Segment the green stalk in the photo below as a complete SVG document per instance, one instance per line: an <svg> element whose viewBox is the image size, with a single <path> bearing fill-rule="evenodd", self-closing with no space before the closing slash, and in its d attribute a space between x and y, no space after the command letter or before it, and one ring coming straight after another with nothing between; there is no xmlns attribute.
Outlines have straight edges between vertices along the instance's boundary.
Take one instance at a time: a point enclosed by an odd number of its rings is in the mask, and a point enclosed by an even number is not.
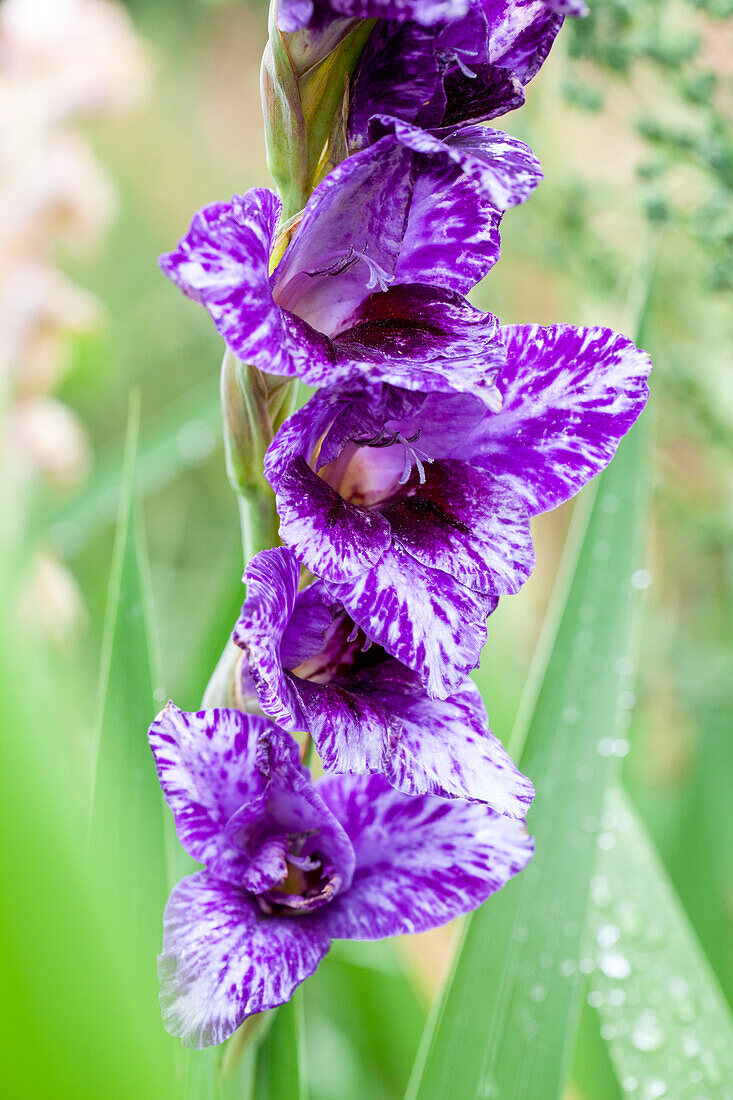
<svg viewBox="0 0 733 1100"><path fill-rule="evenodd" d="M291 407L296 385L280 378L271 378L251 365L243 363L227 348L222 362L220 386L226 466L230 484L237 497L241 529L244 568L260 551L279 545L279 524L275 496L263 473L264 456L278 426ZM203 697L203 707L236 706L235 678L236 664L241 652L229 639L212 674Z"/></svg>
<svg viewBox="0 0 733 1100"><path fill-rule="evenodd" d="M228 348L224 355L221 374L221 394L226 464L229 481L238 499L245 567L259 551L278 545L278 520L274 493L264 475L263 468L265 453L274 436L272 406L278 414L283 404L288 402L288 391L295 387L276 378L271 392L267 376L251 365L241 363Z"/></svg>

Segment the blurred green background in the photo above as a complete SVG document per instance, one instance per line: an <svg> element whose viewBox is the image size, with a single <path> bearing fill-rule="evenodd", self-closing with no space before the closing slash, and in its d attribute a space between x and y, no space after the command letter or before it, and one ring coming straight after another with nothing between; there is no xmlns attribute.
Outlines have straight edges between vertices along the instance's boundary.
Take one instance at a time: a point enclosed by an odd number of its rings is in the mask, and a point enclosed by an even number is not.
<svg viewBox="0 0 733 1100"><path fill-rule="evenodd" d="M0 981L3 987L2 1063L9 1096L189 1096L181 1084L172 1093L163 1060L176 1057L158 1022L153 959L147 986L125 967L124 866L147 867L142 829L103 825L106 847L85 852L96 738L105 729L136 739L166 698L195 709L242 599L238 514L224 472L217 404L221 344L204 311L187 301L157 272L156 254L173 246L200 205L267 182L257 73L267 31L262 4L138 0L128 5L149 69L148 86L129 110L76 123L118 193L116 214L93 253L58 246L54 263L102 304L99 323L82 335L63 335L64 368L54 395L76 412L90 437L94 466L75 487L58 488L38 474L7 477L4 601L7 618L0 674L5 705L2 884ZM533 146L547 178L528 204L510 212L503 223L503 258L473 299L505 320L631 325L637 282L655 261L643 338L655 365L646 429L651 440L651 495L636 669L620 748L626 785L727 998L733 998L733 772L729 630L731 615L730 539L733 287L733 22L725 2L595 0L590 18L565 28L520 111L499 122ZM401 1096L451 941L449 929L396 944L337 946L305 992L307 1048L312 1100ZM537 570L519 596L505 599L492 619L480 677L493 729L509 739L573 510L570 505L536 521ZM139 390L141 414L129 546L117 546L123 614L105 625L130 390ZM595 1100L622 1095L616 1082L585 1077L583 1065L601 1039L584 1015L567 1097ZM158 921L166 890L152 856L143 889L150 921ZM102 766L101 790L131 801L122 757ZM202 1054L199 1068L182 1071L192 1094L212 1095ZM144 534L143 578L131 579L124 561ZM72 590L56 573L38 582L39 554L70 571ZM143 788L152 764L131 750ZM153 639L141 622L152 606Z"/></svg>

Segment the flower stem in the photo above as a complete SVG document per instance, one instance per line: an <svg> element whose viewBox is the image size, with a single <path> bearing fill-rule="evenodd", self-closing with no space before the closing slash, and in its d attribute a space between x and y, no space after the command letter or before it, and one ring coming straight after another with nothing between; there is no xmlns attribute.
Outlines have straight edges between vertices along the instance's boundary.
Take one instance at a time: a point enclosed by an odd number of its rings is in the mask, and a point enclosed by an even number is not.
<svg viewBox="0 0 733 1100"><path fill-rule="evenodd" d="M275 427L288 412L294 391L293 383L279 378L271 378L252 366L241 362L227 349L223 358L220 384L227 473L238 502L245 569L259 551L279 545L279 523L275 496L263 473L264 455L274 435ZM236 668L241 652L229 638L207 685L203 701L204 707L231 706L236 704Z"/></svg>
<svg viewBox="0 0 733 1100"><path fill-rule="evenodd" d="M279 523L274 495L271 490L267 493L253 492L249 494L238 494L238 498L244 561L246 566L262 550L278 546L280 541L278 533Z"/></svg>

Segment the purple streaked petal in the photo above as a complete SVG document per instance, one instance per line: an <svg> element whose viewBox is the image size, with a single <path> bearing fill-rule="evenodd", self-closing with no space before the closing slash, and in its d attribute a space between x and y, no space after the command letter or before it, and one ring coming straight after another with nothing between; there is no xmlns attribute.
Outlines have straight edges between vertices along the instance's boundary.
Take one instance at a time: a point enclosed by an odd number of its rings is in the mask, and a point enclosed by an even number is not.
<svg viewBox="0 0 733 1100"><path fill-rule="evenodd" d="M341 583L335 583L324 577L325 586L342 604L368 637L379 644L401 663L419 672L431 696L447 697L478 664L481 650L486 638L486 617L497 606L494 600L461 584L446 573L422 565L398 544L393 543L376 564L364 573Z"/></svg>
<svg viewBox="0 0 733 1100"><path fill-rule="evenodd" d="M322 586L318 584L312 584L297 593L289 620L282 635L280 646L280 657L285 668L293 669L318 655L323 649L327 632L332 620L333 602L326 594Z"/></svg>
<svg viewBox="0 0 733 1100"><path fill-rule="evenodd" d="M651 367L648 355L634 346L626 337L604 328L579 328L569 325L517 325L503 329L509 359L496 384L503 393L502 412L487 416L460 451L470 455L526 501L531 515L552 509L576 493L587 481L608 465L619 443L643 409L648 396L647 378Z"/></svg>
<svg viewBox="0 0 733 1100"><path fill-rule="evenodd" d="M530 150L515 138L479 127L442 139L396 119L382 116L373 120L375 143L341 162L314 190L291 242L274 275L274 295L279 305L330 337L342 332L349 317L370 294L387 289L393 282L417 282L461 292L467 291L489 270L499 255L498 225L502 209L525 198L540 179L539 165Z"/></svg>
<svg viewBox="0 0 733 1100"><path fill-rule="evenodd" d="M310 24L318 26L342 15L358 19L413 20L425 26L461 19L468 11L470 0L314 0L281 0L278 4L277 24L282 31L292 33Z"/></svg>
<svg viewBox="0 0 733 1100"><path fill-rule="evenodd" d="M257 693L260 706L269 717L291 731L305 729L305 719L289 679L285 673L280 653L280 643L289 623L297 592L300 566L291 553L283 548L261 551L249 565L243 578L247 587L247 596L233 632L233 640L243 650L247 673Z"/></svg>
<svg viewBox="0 0 733 1100"><path fill-rule="evenodd" d="M348 125L349 142L353 149L366 145L369 120L375 113L386 114L412 123L425 113L425 107L435 96L441 86L440 67L435 47L436 31L425 28L414 22L399 23L378 23L370 35L360 60L358 69L351 86ZM441 120L442 112L438 107L437 122Z"/></svg>
<svg viewBox="0 0 733 1100"><path fill-rule="evenodd" d="M356 779L335 776L322 779L317 783L322 796L343 824L355 848L357 864L350 892L337 897L324 914L324 925L333 937L367 939L428 930L476 908L524 867L531 857L533 845L522 824L477 804L443 800L429 796L411 797L393 790L381 776Z"/></svg>
<svg viewBox="0 0 733 1100"><path fill-rule="evenodd" d="M392 286L386 292L369 296L344 323L344 330L336 337L335 345L344 358L351 380L357 371L369 383L379 382L419 392L467 393L476 395L490 408L496 408L498 395L494 383L506 353L495 317L470 304L462 295L432 286L410 284ZM332 385L336 379L332 370L330 381Z"/></svg>
<svg viewBox="0 0 733 1100"><path fill-rule="evenodd" d="M265 838L257 848L254 855L242 876L241 880L235 884L250 893L255 894L262 894L274 887L286 877L288 849L287 840L285 836L272 835Z"/></svg>
<svg viewBox="0 0 733 1100"><path fill-rule="evenodd" d="M392 137L386 137L381 143L344 160L321 182L310 197L297 230L275 272L274 293L279 304L329 336L340 329L342 321L372 291L384 288L394 280L394 269L401 245L405 220L412 192L413 156Z"/></svg>
<svg viewBox="0 0 733 1100"><path fill-rule="evenodd" d="M390 544L389 526L379 514L347 502L306 464L304 459L298 458L284 471L279 482L277 496L281 538L314 575L328 577L336 581L346 581L370 569L380 558Z"/></svg>
<svg viewBox="0 0 733 1100"><path fill-rule="evenodd" d="M525 143L503 131L481 126L467 126L441 137L427 132L414 125L383 115L376 115L371 119L370 132L374 140L392 132L404 147L424 156L439 157L460 167L463 173L480 187L483 194L496 211L502 213L511 207L527 200L543 177L538 159ZM423 202L424 183L416 195L424 214L430 205L426 194ZM415 240L429 235L420 232L418 226L411 221L412 232ZM411 251L409 244L403 249L406 255ZM460 290L469 287L453 287Z"/></svg>
<svg viewBox="0 0 733 1100"><path fill-rule="evenodd" d="M444 460L431 463L425 471L425 480L422 485L416 470L392 501L381 507L382 514L389 524L393 539L425 566L448 572L462 584L493 596L516 593L534 569L534 557L528 514L521 498L499 480L462 462Z"/></svg>
<svg viewBox="0 0 733 1100"><path fill-rule="evenodd" d="M354 869L354 853L349 840L340 824L326 807L308 773L298 762L297 768L291 769L282 777L285 781L274 781L269 792L265 823L272 837L302 835L303 841L297 856L308 857L318 852L337 875L339 889L349 889ZM235 838L239 830L236 815L228 825L228 832ZM269 857L259 868L269 870L272 864ZM248 845L248 822L244 828L245 837L242 843ZM288 737L288 743L295 743Z"/></svg>
<svg viewBox="0 0 733 1100"><path fill-rule="evenodd" d="M274 307L269 284L269 260L281 211L281 201L269 190L256 188L227 202L219 202L208 205L194 215L190 228L175 250L160 257L160 268L189 297L205 306L217 329L234 352L246 358L256 333L255 344L270 348L272 359L269 369L277 373L292 373L286 360L286 332L280 311Z"/></svg>
<svg viewBox="0 0 733 1100"><path fill-rule="evenodd" d="M534 794L532 783L517 768L501 743L489 728L485 709L480 693L472 681L466 680L447 700L432 700L423 692L400 695L392 704L402 723L400 736L395 739L384 772L391 785L410 795L428 794L485 803L499 813L519 819L525 819ZM385 702L392 703L388 691L382 691Z"/></svg>
<svg viewBox="0 0 733 1100"><path fill-rule="evenodd" d="M148 736L163 794L173 814L179 839L190 856L223 876L237 880L250 858L231 841L225 830L228 821L238 810L247 821L256 820L263 811L269 784L266 740L273 726L264 718L222 708L186 714L170 702L151 724Z"/></svg>
<svg viewBox="0 0 733 1100"><path fill-rule="evenodd" d="M400 725L382 702L380 691L366 691L356 677L345 677L342 681L323 684L299 679L296 689L306 718L307 724L325 769L352 773L380 772L385 769L385 753ZM380 665L370 671L373 677L380 677ZM386 657L382 664L389 662L390 658Z"/></svg>
<svg viewBox="0 0 733 1100"><path fill-rule="evenodd" d="M526 86L542 65L564 20L546 0L482 0L490 30L488 60L492 63L512 70ZM455 28L447 27L446 38L455 32Z"/></svg>
<svg viewBox="0 0 733 1100"><path fill-rule="evenodd" d="M465 18L426 28L414 23L399 21L379 23L369 38L351 88L348 130L352 149L366 144L369 119L376 114L388 114L426 129L483 122L520 106L524 99L523 86L529 82L541 66L563 21L556 11L562 3L578 7L583 0L558 0L553 5L537 0L473 0Z"/></svg>
<svg viewBox="0 0 733 1100"><path fill-rule="evenodd" d="M186 1046L197 1049L225 1041L248 1016L286 1003L300 983L313 973L331 945L320 916L276 917L263 915L256 901L243 891L200 872L181 881L172 892L165 910L163 946L158 965L161 985L160 999L166 1030L182 1039Z"/></svg>
<svg viewBox="0 0 733 1100"><path fill-rule="evenodd" d="M429 793L485 801L500 812L519 817L525 815L533 788L517 771L489 729L484 706L475 686L468 680L446 701L429 700L417 674L373 646L363 649L363 641L352 637L352 623L318 581L294 596L299 569L289 549L279 548L259 553L246 573L247 598L233 635L243 651L264 712L294 729L309 729L326 770L357 773L380 772L405 793ZM244 881L250 890L250 875L268 872L275 882L282 877L286 851L281 837L272 837L269 849L258 854ZM299 621L311 641L287 662L282 641ZM313 630L309 616L319 625Z"/></svg>
<svg viewBox="0 0 733 1100"><path fill-rule="evenodd" d="M521 79L511 71L494 65L474 65L470 78L458 67L444 77L442 93L441 125L447 127L487 121L515 110L524 103L525 95Z"/></svg>
<svg viewBox="0 0 733 1100"><path fill-rule="evenodd" d="M425 26L460 19L466 15L469 7L469 0L328 0L328 6L336 12L358 18L373 18L403 20L413 20Z"/></svg>
<svg viewBox="0 0 733 1100"><path fill-rule="evenodd" d="M479 127L468 127L443 139L414 126L386 116L375 116L369 126L372 139L384 133L393 134L404 148L423 158L425 167L415 178L401 249L394 271L394 282L425 283L464 294L483 278L498 259L500 250L499 227L501 213L510 206L525 200L542 177L539 163L525 143L502 132Z"/></svg>

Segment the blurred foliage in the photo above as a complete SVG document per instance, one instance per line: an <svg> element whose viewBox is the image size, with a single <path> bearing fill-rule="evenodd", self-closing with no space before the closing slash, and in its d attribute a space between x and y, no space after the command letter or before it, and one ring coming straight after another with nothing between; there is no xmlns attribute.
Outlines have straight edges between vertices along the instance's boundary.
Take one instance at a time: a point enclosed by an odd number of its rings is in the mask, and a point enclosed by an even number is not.
<svg viewBox="0 0 733 1100"><path fill-rule="evenodd" d="M636 168L637 194L649 221L654 224L670 222L689 234L706 253L708 264L705 280L712 290L729 290L733 284L733 136L730 127L730 91L716 71L711 53L715 43L715 23L733 15L731 2L688 0L633 2L626 0L604 0L591 6L590 17L573 23L566 38L571 62L562 89L568 101L590 111L598 111L622 82L638 85L639 95L632 124L645 146ZM686 170L694 176L688 189L679 185Z"/></svg>

